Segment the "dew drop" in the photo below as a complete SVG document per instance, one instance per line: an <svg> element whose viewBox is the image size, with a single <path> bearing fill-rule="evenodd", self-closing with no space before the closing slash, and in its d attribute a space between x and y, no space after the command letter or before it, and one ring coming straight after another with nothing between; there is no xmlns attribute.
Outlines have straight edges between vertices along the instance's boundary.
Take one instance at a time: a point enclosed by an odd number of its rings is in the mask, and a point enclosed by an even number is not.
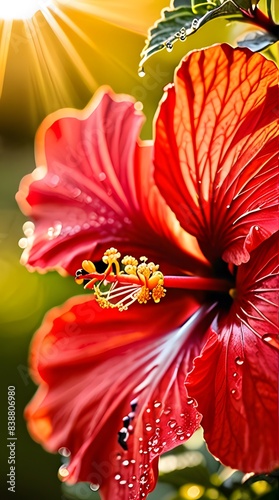
<svg viewBox="0 0 279 500"><path fill-rule="evenodd" d="M155 423L158 424L160 423L160 418L159 418L155 420Z"/></svg>
<svg viewBox="0 0 279 500"><path fill-rule="evenodd" d="M154 403L154 407L157 408L161 407L162 405L162 403L158 401L155 401Z"/></svg>
<svg viewBox="0 0 279 500"><path fill-rule="evenodd" d="M69 472L69 471L66 466L66 465L63 464L62 467L61 465L58 471L58 477L61 481L65 481L68 477L70 473Z"/></svg>
<svg viewBox="0 0 279 500"><path fill-rule="evenodd" d="M236 391L235 389L232 389L231 392L233 395L237 392Z"/></svg>
<svg viewBox="0 0 279 500"><path fill-rule="evenodd" d="M172 52L173 48L173 44L170 42L166 42L165 47L166 45L166 49L168 52Z"/></svg>
<svg viewBox="0 0 279 500"><path fill-rule="evenodd" d="M279 349L279 335L275 334L266 334L262 336L262 340L268 344L276 348L277 349Z"/></svg>
<svg viewBox="0 0 279 500"><path fill-rule="evenodd" d="M100 172L98 176L100 181L104 181L106 178L106 174L104 172Z"/></svg>
<svg viewBox="0 0 279 500"><path fill-rule="evenodd" d="M244 361L242 358L238 357L236 357L235 362L236 364L240 366L243 365Z"/></svg>
<svg viewBox="0 0 279 500"><path fill-rule="evenodd" d="M195 30L198 28L199 24L199 20L195 18L196 19L193 19L191 27L194 31Z"/></svg>
<svg viewBox="0 0 279 500"><path fill-rule="evenodd" d="M180 426L179 425L176 429L177 436L178 435L184 434L184 431L182 427Z"/></svg>
<svg viewBox="0 0 279 500"><path fill-rule="evenodd" d="M27 248L28 244L28 242L27 238L21 238L18 242L18 246L22 249L23 249Z"/></svg>
<svg viewBox="0 0 279 500"><path fill-rule="evenodd" d="M74 188L71 194L73 198L78 198L76 197L80 196L81 192L82 191L78 188Z"/></svg>
<svg viewBox="0 0 279 500"><path fill-rule="evenodd" d="M58 175L54 174L50 176L49 176L48 180L48 184L52 187L56 187L59 183L60 179Z"/></svg>
<svg viewBox="0 0 279 500"><path fill-rule="evenodd" d="M130 463L131 461L131 464L135 464L136 462L136 460L135 459L131 459Z"/></svg>
<svg viewBox="0 0 279 500"><path fill-rule="evenodd" d="M143 67L140 67L138 71L138 73L139 77L143 78L145 76L145 72Z"/></svg>
<svg viewBox="0 0 279 500"><path fill-rule="evenodd" d="M25 235L25 236L29 237L32 236L35 230L35 224L31 221L27 221L23 224L22 228Z"/></svg>
<svg viewBox="0 0 279 500"><path fill-rule="evenodd" d="M152 425L148 423L147 425L146 423L146 431L150 432L152 429Z"/></svg>
<svg viewBox="0 0 279 500"><path fill-rule="evenodd" d="M115 478L117 481L121 479L121 475L120 474L116 474L115 477Z"/></svg>
<svg viewBox="0 0 279 500"><path fill-rule="evenodd" d="M92 491L96 491L95 492L99 490L100 486L99 484L90 483L89 487Z"/></svg>
<svg viewBox="0 0 279 500"><path fill-rule="evenodd" d="M60 447L58 451L59 454L64 457L69 457L71 454L70 450L66 447Z"/></svg>
<svg viewBox="0 0 279 500"><path fill-rule="evenodd" d="M122 465L126 467L127 466L128 466L130 462L128 461L130 460L124 460L122 463Z"/></svg>
<svg viewBox="0 0 279 500"><path fill-rule="evenodd" d="M127 481L123 479L124 480L120 480L119 484L121 485L125 485Z"/></svg>
<svg viewBox="0 0 279 500"><path fill-rule="evenodd" d="M133 488L134 484L133 483L129 483L128 486L128 488L131 488L129 489Z"/></svg>
<svg viewBox="0 0 279 500"><path fill-rule="evenodd" d="M116 458L117 460L121 460L122 456L121 454L117 454Z"/></svg>
<svg viewBox="0 0 279 500"><path fill-rule="evenodd" d="M169 407L165 409L164 413L165 415L169 415L172 411L173 410Z"/></svg>
<svg viewBox="0 0 279 500"><path fill-rule="evenodd" d="M234 378L236 378L238 374L236 373L238 372L234 372L233 375Z"/></svg>
<svg viewBox="0 0 279 500"><path fill-rule="evenodd" d="M151 411L150 407L149 409L148 407L146 410L147 413L150 413Z"/></svg>
<svg viewBox="0 0 279 500"><path fill-rule="evenodd" d="M177 424L176 420L172 419L168 421L168 425L170 428L174 428Z"/></svg>
<svg viewBox="0 0 279 500"><path fill-rule="evenodd" d="M193 404L194 400L190 398L187 399L187 404L189 405Z"/></svg>
<svg viewBox="0 0 279 500"><path fill-rule="evenodd" d="M134 105L135 110L138 111L142 111L143 109L143 103L139 101L137 101Z"/></svg>
<svg viewBox="0 0 279 500"><path fill-rule="evenodd" d="M139 482L142 484L146 484L148 480L145 474L142 474L144 475L140 476Z"/></svg>

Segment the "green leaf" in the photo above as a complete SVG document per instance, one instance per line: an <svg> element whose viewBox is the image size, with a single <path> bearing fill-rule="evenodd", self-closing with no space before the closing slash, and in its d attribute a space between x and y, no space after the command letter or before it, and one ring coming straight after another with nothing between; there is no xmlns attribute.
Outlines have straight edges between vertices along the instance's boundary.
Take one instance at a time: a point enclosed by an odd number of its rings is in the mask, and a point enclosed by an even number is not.
<svg viewBox="0 0 279 500"><path fill-rule="evenodd" d="M277 40L276 36L270 33L261 31L259 30L255 30L257 31L250 32L241 40L238 41L237 44L240 47L244 47L248 48L254 52L257 52L263 50L271 45L277 41Z"/></svg>
<svg viewBox="0 0 279 500"><path fill-rule="evenodd" d="M186 37L196 32L199 28L212 19L220 17L232 18L235 20L243 17L242 13L240 9L240 3L242 9L249 4L251 8L251 0L211 0L207 1L199 0L174 0L170 9L166 9L162 11L162 16L149 31L149 36L141 55L140 67L139 72L143 72L143 66L146 60L152 55L165 48L171 52L174 43L178 40L185 41Z"/></svg>

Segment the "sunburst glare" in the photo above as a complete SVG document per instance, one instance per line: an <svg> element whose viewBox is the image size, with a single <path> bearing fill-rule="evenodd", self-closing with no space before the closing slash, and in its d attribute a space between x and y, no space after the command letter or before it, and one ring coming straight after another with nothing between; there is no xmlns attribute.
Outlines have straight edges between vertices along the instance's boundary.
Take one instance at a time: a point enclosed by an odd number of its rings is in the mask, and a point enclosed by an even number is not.
<svg viewBox="0 0 279 500"><path fill-rule="evenodd" d="M42 10L49 6L51 4L51 0L10 0L0 5L0 19L6 20L23 19L27 19L32 17L37 11Z"/></svg>
<svg viewBox="0 0 279 500"><path fill-rule="evenodd" d="M24 0L10 0L0 5L0 116L5 116L5 123L0 117L0 129L14 133L17 128L23 132L27 126L33 132L46 114L65 106L83 106L100 84L108 82L112 84L110 76L120 71L130 79L132 88L136 85L138 56L143 43L142 37L153 20L157 18L164 3L164 0L142 0L140 8L126 0ZM133 45L127 51L127 45L121 33L127 31L134 32ZM134 68L129 62L133 56ZM16 124L13 116L17 115Z"/></svg>

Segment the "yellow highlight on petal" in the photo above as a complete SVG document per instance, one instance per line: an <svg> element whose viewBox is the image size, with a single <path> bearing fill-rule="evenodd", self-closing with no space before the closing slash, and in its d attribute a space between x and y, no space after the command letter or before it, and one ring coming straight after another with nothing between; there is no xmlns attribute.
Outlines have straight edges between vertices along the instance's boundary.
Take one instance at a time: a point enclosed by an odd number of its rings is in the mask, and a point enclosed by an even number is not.
<svg viewBox="0 0 279 500"><path fill-rule="evenodd" d="M71 323L77 320L76 316L73 312L69 311L60 316L60 320L61 319L67 323Z"/></svg>
<svg viewBox="0 0 279 500"><path fill-rule="evenodd" d="M51 422L49 417L44 417L40 418L32 418L28 421L28 425L30 430L30 433L33 435L34 439L41 443L42 443L46 442L49 438L52 432L52 427Z"/></svg>

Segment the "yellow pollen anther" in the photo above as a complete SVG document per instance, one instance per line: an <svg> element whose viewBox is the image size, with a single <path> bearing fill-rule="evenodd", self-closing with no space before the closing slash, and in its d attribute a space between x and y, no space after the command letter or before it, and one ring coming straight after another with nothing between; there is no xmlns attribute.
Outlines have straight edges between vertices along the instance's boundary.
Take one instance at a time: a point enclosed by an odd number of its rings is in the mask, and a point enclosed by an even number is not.
<svg viewBox="0 0 279 500"><path fill-rule="evenodd" d="M144 286L143 285L137 293L137 301L141 304L146 304L149 299L151 298L150 296L150 292L148 288Z"/></svg>
<svg viewBox="0 0 279 500"><path fill-rule="evenodd" d="M76 272L76 282L79 284L84 283L84 287L88 289L92 289L97 303L102 309L116 308L120 311L128 310L126 309L136 301L141 304L145 304L152 298L155 303L159 303L161 299L166 295L166 291L163 286L164 284L164 277L161 271L157 271L160 267L153 262L148 262L147 257L143 256L138 260L132 256L128 255L124 256L120 265L119 260L121 255L116 248L112 247L104 253L102 260L107 264L106 270L102 273L97 272L94 264L90 261L85 260L82 264L82 268Z"/></svg>
<svg viewBox="0 0 279 500"><path fill-rule="evenodd" d="M96 267L95 266L92 262L88 260L84 260L82 263L82 268L88 273L92 273L96 271Z"/></svg>
<svg viewBox="0 0 279 500"><path fill-rule="evenodd" d="M124 256L121 262L124 266L129 266L127 265L136 266L134 267L138 266L138 260L132 256L131 256L125 255L127 256Z"/></svg>
<svg viewBox="0 0 279 500"><path fill-rule="evenodd" d="M153 288L152 293L152 297L155 303L159 303L161 299L161 298L165 297L166 293L166 288L165 290L161 284L159 284Z"/></svg>

